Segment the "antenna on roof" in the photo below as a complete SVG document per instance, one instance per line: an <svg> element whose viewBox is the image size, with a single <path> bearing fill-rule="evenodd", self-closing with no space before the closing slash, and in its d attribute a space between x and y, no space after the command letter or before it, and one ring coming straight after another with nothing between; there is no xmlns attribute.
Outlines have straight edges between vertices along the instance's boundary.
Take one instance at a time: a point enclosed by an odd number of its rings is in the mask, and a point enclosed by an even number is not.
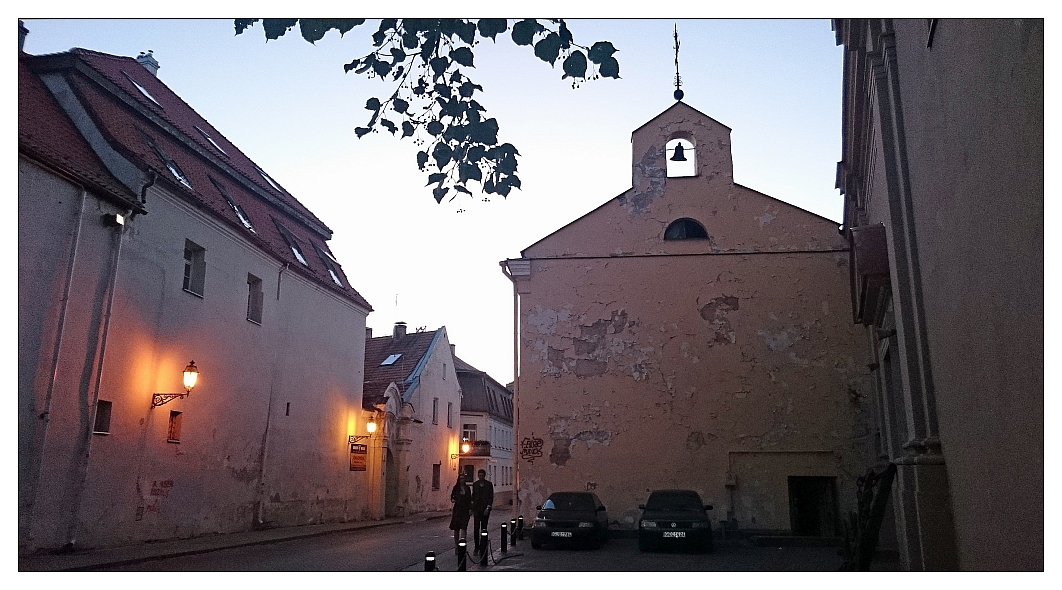
<svg viewBox="0 0 1062 590"><path fill-rule="evenodd" d="M684 95L683 91L681 89L681 78L679 72L679 53L680 43L677 31L677 22L674 29L674 37L675 63L676 71L674 84L675 84L674 98L677 102L682 99Z"/></svg>

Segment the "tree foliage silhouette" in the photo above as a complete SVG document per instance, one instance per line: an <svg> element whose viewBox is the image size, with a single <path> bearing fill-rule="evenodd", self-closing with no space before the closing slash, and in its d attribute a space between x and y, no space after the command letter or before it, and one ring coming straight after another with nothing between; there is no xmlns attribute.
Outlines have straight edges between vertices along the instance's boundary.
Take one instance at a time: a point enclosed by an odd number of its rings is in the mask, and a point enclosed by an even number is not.
<svg viewBox="0 0 1062 590"><path fill-rule="evenodd" d="M560 60L564 79L571 78L573 87L588 79L619 78L619 64L614 55L617 51L609 41L599 41L588 47L576 43L564 19L522 19L509 24L507 19L382 19L376 32L372 34L374 51L344 65L344 71L398 82L388 98L369 97L364 108L371 112L367 125L354 129L358 138L383 130L401 138L412 137L419 149L416 164L426 174L436 202L463 194L472 196L467 183L477 181L483 194L506 196L521 185L517 172L519 151L511 144L498 142L499 123L485 115L486 110L473 96L484 89L470 78L463 68L475 68L475 52L484 38L495 42L506 31L515 45L531 47L537 57L553 66ZM303 38L313 44L334 28L342 35L365 23L365 19L234 19L237 36L261 20L266 40L278 39L298 26Z"/></svg>

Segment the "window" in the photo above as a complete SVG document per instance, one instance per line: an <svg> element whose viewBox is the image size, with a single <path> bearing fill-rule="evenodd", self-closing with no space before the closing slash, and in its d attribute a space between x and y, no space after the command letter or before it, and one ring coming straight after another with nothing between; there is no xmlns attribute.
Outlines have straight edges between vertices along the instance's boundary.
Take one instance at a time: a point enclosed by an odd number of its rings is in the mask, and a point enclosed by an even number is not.
<svg viewBox="0 0 1062 590"><path fill-rule="evenodd" d="M385 366L393 364L403 355L399 353L397 354L391 354L382 362L380 366Z"/></svg>
<svg viewBox="0 0 1062 590"><path fill-rule="evenodd" d="M337 267L335 265L339 263L332 255L323 248L314 243L311 242L318 254L321 260L328 271L331 278L336 285L342 287L344 286L339 276Z"/></svg>
<svg viewBox="0 0 1062 590"><path fill-rule="evenodd" d="M282 193L284 192L282 188L263 170L255 165L255 168L258 172L273 188Z"/></svg>
<svg viewBox="0 0 1062 590"><path fill-rule="evenodd" d="M147 98L157 106L161 108L161 104L141 85L134 80L129 74L123 71L123 73L126 77L134 86L141 94Z"/></svg>
<svg viewBox="0 0 1062 590"><path fill-rule="evenodd" d="M703 225L693 219L687 218L681 218L671 223L666 229L664 235L664 240L708 239L708 235Z"/></svg>
<svg viewBox="0 0 1062 590"><path fill-rule="evenodd" d="M695 149L693 143L689 140L681 138L677 138L668 141L665 147L666 165L666 176L670 178L673 177L687 177L696 176L696 168Z"/></svg>
<svg viewBox="0 0 1062 590"><path fill-rule="evenodd" d="M248 272L247 279L248 290L247 307L247 320L259 325L262 323L263 301L264 297L263 295L262 280Z"/></svg>
<svg viewBox="0 0 1062 590"><path fill-rule="evenodd" d="M167 168L173 177L179 182L187 188L192 189L192 185L186 176L177 164L153 138L145 133L141 132L148 144Z"/></svg>
<svg viewBox="0 0 1062 590"><path fill-rule="evenodd" d="M441 486L441 463L434 463L432 466L432 490L439 490Z"/></svg>
<svg viewBox="0 0 1062 590"><path fill-rule="evenodd" d="M433 398L432 419L432 424L438 424L438 420L439 398Z"/></svg>
<svg viewBox="0 0 1062 590"><path fill-rule="evenodd" d="M256 233L250 220L246 213L232 198L226 189L217 180L210 176L211 181L230 207L235 213L245 228L246 228L252 232Z"/></svg>
<svg viewBox="0 0 1062 590"><path fill-rule="evenodd" d="M170 443L180 443L182 420L182 412L174 411L170 412L167 440Z"/></svg>
<svg viewBox="0 0 1062 590"><path fill-rule="evenodd" d="M447 368L447 364L444 363L443 365L442 378L444 381L446 378Z"/></svg>
<svg viewBox="0 0 1062 590"><path fill-rule="evenodd" d="M453 428L453 420L452 416L453 404L452 402L447 402L447 424L448 428Z"/></svg>
<svg viewBox="0 0 1062 590"><path fill-rule="evenodd" d="M462 438L472 442L476 441L477 429L477 424L463 424L462 431Z"/></svg>
<svg viewBox="0 0 1062 590"><path fill-rule="evenodd" d="M198 126L195 126L195 129L217 150L224 155L228 155L222 147L204 130Z"/></svg>
<svg viewBox="0 0 1062 590"><path fill-rule="evenodd" d="M309 267L308 263L293 235L278 221L274 220L279 231L282 235L292 251L297 260L303 265Z"/></svg>
<svg viewBox="0 0 1062 590"><path fill-rule="evenodd" d="M203 298L205 282L205 249L189 240L186 240L184 250L184 270L183 289L188 292Z"/></svg>
<svg viewBox="0 0 1062 590"><path fill-rule="evenodd" d="M93 431L94 434L110 434L110 424L112 403L110 401L98 400L96 406Z"/></svg>

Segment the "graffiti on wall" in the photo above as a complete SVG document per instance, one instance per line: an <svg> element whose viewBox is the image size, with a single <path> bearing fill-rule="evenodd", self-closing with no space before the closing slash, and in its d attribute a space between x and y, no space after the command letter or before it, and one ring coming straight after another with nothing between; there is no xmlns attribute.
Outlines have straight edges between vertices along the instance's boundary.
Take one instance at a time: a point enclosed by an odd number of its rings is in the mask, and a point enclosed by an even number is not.
<svg viewBox="0 0 1062 590"><path fill-rule="evenodd" d="M533 464L534 459L539 458L543 456L542 450L544 445L543 439L534 437L525 437L521 443L521 458Z"/></svg>

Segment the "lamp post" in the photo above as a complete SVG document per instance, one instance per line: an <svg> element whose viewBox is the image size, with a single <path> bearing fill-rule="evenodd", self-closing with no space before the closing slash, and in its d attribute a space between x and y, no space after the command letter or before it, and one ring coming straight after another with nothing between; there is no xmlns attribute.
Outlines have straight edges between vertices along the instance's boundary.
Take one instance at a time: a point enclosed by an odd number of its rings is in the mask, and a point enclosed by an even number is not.
<svg viewBox="0 0 1062 590"><path fill-rule="evenodd" d="M156 407L161 406L175 399L183 398L189 396L192 389L196 386L198 378L199 372L193 359L185 368L183 372L183 382L186 392L184 393L154 393L152 400L152 407Z"/></svg>

